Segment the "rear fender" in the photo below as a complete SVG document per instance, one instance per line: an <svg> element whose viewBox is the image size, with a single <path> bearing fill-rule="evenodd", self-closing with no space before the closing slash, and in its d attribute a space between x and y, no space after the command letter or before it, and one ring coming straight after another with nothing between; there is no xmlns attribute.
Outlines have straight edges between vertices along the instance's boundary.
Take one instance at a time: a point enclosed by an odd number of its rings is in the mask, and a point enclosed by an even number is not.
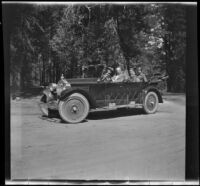
<svg viewBox="0 0 200 186"><path fill-rule="evenodd" d="M147 87L144 91L143 89L143 94L144 96L149 92L151 91L156 93L157 94L159 103L163 103L163 101L162 96L160 92L157 88L153 87L149 86L151 87Z"/></svg>

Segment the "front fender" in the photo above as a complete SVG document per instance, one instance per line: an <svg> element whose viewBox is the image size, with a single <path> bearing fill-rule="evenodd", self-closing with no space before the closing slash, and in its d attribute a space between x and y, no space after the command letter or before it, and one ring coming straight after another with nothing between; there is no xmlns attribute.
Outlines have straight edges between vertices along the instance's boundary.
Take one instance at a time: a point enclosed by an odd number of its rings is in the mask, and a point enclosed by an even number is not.
<svg viewBox="0 0 200 186"><path fill-rule="evenodd" d="M64 100L72 94L75 93L79 93L86 97L89 102L91 108L94 108L95 106L95 100L90 96L89 91L77 88L73 88L65 90L61 93L61 94L59 99L62 100Z"/></svg>

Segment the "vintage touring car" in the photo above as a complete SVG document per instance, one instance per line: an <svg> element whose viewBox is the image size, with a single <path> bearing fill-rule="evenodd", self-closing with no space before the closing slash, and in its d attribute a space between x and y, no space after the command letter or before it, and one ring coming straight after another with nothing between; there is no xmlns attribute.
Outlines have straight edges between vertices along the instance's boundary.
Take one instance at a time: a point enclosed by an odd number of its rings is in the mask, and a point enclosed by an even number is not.
<svg viewBox="0 0 200 186"><path fill-rule="evenodd" d="M166 77L159 76L161 77L153 78L147 82L106 82L98 82L96 78L86 78L66 79L61 79L58 84L52 83L43 91L43 95L39 104L41 109L42 113L47 116L49 115L50 111L54 110L58 110L60 116L65 122L70 123L77 123L83 121L87 116L89 112L101 110L116 109L125 107L132 108L143 108L144 112L148 114L151 114L156 112L158 108L158 104L163 102L162 96L159 90L159 83L164 81Z"/></svg>

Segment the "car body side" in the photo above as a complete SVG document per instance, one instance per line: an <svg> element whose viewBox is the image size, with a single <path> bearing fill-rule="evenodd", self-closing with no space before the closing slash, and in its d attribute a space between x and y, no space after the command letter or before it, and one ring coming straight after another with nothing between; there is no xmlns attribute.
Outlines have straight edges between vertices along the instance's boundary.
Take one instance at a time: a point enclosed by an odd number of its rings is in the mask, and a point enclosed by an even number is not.
<svg viewBox="0 0 200 186"><path fill-rule="evenodd" d="M67 79L71 86L65 90L62 91L60 96L54 95L53 96L51 92L48 88L43 92L46 96L46 104L47 102L49 108L52 109L57 109L58 101L67 99L71 94L75 93L79 93L86 97L90 105L90 109L96 109L104 107L107 108L112 103L113 103L117 106L123 105L125 106L131 103L132 102L136 102L134 103L143 105L143 101L146 94L150 91L154 92L156 93L158 97L159 103L163 103L162 95L157 87L158 83L153 83L151 84L143 82L120 82L116 83L110 82L97 82L96 79L92 78L88 78L84 79Z"/></svg>

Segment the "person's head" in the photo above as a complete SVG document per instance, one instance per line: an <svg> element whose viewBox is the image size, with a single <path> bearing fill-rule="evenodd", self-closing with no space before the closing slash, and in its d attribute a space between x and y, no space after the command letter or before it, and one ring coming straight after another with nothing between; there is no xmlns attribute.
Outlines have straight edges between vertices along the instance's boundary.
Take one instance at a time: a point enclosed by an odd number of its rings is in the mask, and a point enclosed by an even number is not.
<svg viewBox="0 0 200 186"><path fill-rule="evenodd" d="M61 79L63 80L64 79L64 75L62 73L61 75Z"/></svg>
<svg viewBox="0 0 200 186"><path fill-rule="evenodd" d="M139 74L143 72L142 71L141 67L138 67L138 70L137 70Z"/></svg>
<svg viewBox="0 0 200 186"><path fill-rule="evenodd" d="M111 74L111 70L109 69L107 69L107 73Z"/></svg>
<svg viewBox="0 0 200 186"><path fill-rule="evenodd" d="M113 70L111 67L108 67L106 72L109 74L112 74Z"/></svg>
<svg viewBox="0 0 200 186"><path fill-rule="evenodd" d="M116 69L116 73L119 74L121 74L122 70L121 71L121 67L117 67Z"/></svg>
<svg viewBox="0 0 200 186"><path fill-rule="evenodd" d="M131 76L135 76L135 72L133 68L130 68L130 74Z"/></svg>

